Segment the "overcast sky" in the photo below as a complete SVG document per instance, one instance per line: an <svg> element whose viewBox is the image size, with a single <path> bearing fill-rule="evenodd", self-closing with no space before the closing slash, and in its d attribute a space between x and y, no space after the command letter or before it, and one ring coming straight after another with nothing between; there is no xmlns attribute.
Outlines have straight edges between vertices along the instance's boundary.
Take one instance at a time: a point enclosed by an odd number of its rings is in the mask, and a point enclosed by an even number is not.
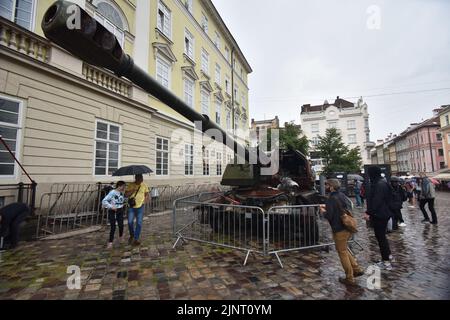
<svg viewBox="0 0 450 320"><path fill-rule="evenodd" d="M254 70L249 79L250 95L250 118L268 119L278 115L282 122L294 120L300 124L300 106L304 104L322 104L326 98L331 102L338 96L345 97L363 96L369 107L372 142L392 132L399 133L411 123L431 117L433 108L450 103L450 1L442 0L292 0L212 0ZM379 97L368 96L406 92L416 93L388 95ZM378 21L376 9L380 12ZM348 99L355 102L357 98Z"/></svg>

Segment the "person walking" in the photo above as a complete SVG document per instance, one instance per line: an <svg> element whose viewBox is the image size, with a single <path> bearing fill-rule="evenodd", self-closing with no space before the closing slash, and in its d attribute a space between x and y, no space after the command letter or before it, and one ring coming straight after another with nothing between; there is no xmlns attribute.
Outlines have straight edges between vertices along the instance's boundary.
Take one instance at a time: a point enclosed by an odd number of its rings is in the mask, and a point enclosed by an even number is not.
<svg viewBox="0 0 450 320"><path fill-rule="evenodd" d="M13 249L17 247L19 240L20 226L21 224L31 212L31 211L28 205L21 203L12 203L0 209L0 221L1 225L0 230L0 237L3 241L7 236L10 244L9 248Z"/></svg>
<svg viewBox="0 0 450 320"><path fill-rule="evenodd" d="M438 225L437 215L434 207L435 199L435 186L431 181L424 173L422 176L421 190L422 190L420 197L420 208L423 214L424 218L423 223L430 223L434 225ZM432 216L432 220L431 221L425 208L427 204Z"/></svg>
<svg viewBox="0 0 450 320"><path fill-rule="evenodd" d="M405 187L409 204L411 205L409 206L414 206L414 196L413 194L414 188L412 180L410 180L406 182Z"/></svg>
<svg viewBox="0 0 450 320"><path fill-rule="evenodd" d="M365 183L361 183L360 194L362 206L362 208L364 208L366 200L366 190Z"/></svg>
<svg viewBox="0 0 450 320"><path fill-rule="evenodd" d="M420 175L421 176L417 178L415 182L415 187L414 191L416 198L416 202L420 204L421 193L422 183L422 176Z"/></svg>
<svg viewBox="0 0 450 320"><path fill-rule="evenodd" d="M341 220L342 210L343 209L351 210L352 206L352 202L341 192L339 191L340 187L340 182L336 179L328 179L325 185L326 191L330 193L327 203L319 208L321 212L329 222L333 233L333 238L335 242L335 247L346 275L346 278L339 278L339 281L344 284L353 286L356 285L355 278L363 275L364 273L353 256L348 249L348 242L351 238L352 234L346 229Z"/></svg>
<svg viewBox="0 0 450 320"><path fill-rule="evenodd" d="M362 207L361 190L361 188L362 182L361 182L356 179L354 181L354 192L356 200L356 207L358 208Z"/></svg>
<svg viewBox="0 0 450 320"><path fill-rule="evenodd" d="M110 191L102 201L102 207L108 210L108 217L110 224L110 232L108 245L108 249L111 249L113 245L116 228L116 222L119 229L119 243L122 241L124 228L124 201L125 197L124 192L126 187L126 183L124 181L120 181L116 183L116 188Z"/></svg>
<svg viewBox="0 0 450 320"><path fill-rule="evenodd" d="M149 188L143 181L143 175L135 175L135 182L128 185L125 192L125 196L127 197L129 202L128 219L129 232L130 234L129 244L136 246L140 245L140 238L142 227L144 211L144 204L148 202L149 198ZM136 226L134 225L136 220Z"/></svg>
<svg viewBox="0 0 450 320"><path fill-rule="evenodd" d="M400 184L399 178L395 177L391 177L391 185L393 193L393 199L392 203L391 208L393 212L393 220L392 225L393 223L392 229L397 230L401 227L405 227L406 225L403 219L402 213L401 211L403 207L403 203L407 200L406 192Z"/></svg>
<svg viewBox="0 0 450 320"><path fill-rule="evenodd" d="M392 199L392 191L389 185L381 176L381 168L377 167L369 167L368 174L370 178L370 190L368 190L367 203L367 211L364 217L372 226L379 246L382 260L376 264L387 271L392 270L391 260L393 260L389 243L386 235L388 222L393 215L390 206Z"/></svg>

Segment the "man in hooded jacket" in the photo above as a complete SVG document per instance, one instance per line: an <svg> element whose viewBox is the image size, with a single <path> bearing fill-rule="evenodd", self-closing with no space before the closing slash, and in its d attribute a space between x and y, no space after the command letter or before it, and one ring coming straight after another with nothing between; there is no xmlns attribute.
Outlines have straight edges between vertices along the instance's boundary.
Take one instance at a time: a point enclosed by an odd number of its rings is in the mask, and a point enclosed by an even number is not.
<svg viewBox="0 0 450 320"><path fill-rule="evenodd" d="M368 171L370 179L370 187L367 194L367 211L365 217L366 220L370 222L374 230L377 241L378 242L382 258L378 265L385 270L392 270L392 266L390 262L392 258L391 252L388 240L386 236L388 222L390 218L392 218L393 214L390 207L392 200L392 190L387 182L381 177L381 169L378 167L370 167Z"/></svg>

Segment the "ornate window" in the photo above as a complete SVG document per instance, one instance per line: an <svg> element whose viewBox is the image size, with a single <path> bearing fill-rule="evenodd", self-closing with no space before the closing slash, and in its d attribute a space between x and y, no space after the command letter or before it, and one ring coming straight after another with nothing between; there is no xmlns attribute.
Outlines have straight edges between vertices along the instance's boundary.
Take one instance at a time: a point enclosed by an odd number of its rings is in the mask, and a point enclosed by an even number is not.
<svg viewBox="0 0 450 320"><path fill-rule="evenodd" d="M126 20L121 12L111 2L103 1L94 1L93 4L97 7L97 11L95 13L95 19L100 23L108 30L115 35L121 47L124 47L125 39L125 35L124 31L128 29Z"/></svg>
<svg viewBox="0 0 450 320"><path fill-rule="evenodd" d="M161 1L160 2L159 0L158 5L157 26L160 31L166 36L170 39L171 38L172 26L172 18L170 9Z"/></svg>

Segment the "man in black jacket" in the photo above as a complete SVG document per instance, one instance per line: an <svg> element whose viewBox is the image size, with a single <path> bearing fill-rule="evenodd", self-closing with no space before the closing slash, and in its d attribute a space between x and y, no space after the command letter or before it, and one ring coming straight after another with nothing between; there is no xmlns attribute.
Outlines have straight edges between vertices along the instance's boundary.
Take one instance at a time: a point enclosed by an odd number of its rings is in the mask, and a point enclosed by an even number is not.
<svg viewBox="0 0 450 320"><path fill-rule="evenodd" d="M406 192L400 184L400 179L397 177L391 177L391 183L393 194L393 199L391 207L394 215L393 218L393 230L398 230L399 226L404 228L406 225L403 219L401 209L403 208L403 204L407 199Z"/></svg>
<svg viewBox="0 0 450 320"><path fill-rule="evenodd" d="M323 204L320 209L324 216L329 221L333 234L333 238L335 242L335 246L344 270L346 274L346 278L339 278L339 281L344 284L353 286L356 285L355 278L363 275L364 273L353 256L348 249L348 241L351 239L352 235L344 226L341 219L342 209L346 209L351 210L352 206L351 202L344 194L339 191L340 187L340 182L336 179L328 179L325 185L327 190L330 194L325 206Z"/></svg>
<svg viewBox="0 0 450 320"><path fill-rule="evenodd" d="M365 217L366 220L370 222L374 230L376 238L378 242L382 258L378 265L385 270L392 270L392 266L390 262L392 259L391 252L388 240L386 236L387 230L387 225L389 220L393 215L391 210L392 200L392 190L388 183L381 177L381 169L378 167L370 167L368 172L370 179L370 189L367 198L367 211Z"/></svg>
<svg viewBox="0 0 450 320"><path fill-rule="evenodd" d="M19 233L20 225L30 213L30 208L26 204L20 203L13 203L0 209L0 221L1 225L0 232L0 237L5 238L8 234L10 242L10 247L11 249L16 247L18 243L19 239Z"/></svg>

